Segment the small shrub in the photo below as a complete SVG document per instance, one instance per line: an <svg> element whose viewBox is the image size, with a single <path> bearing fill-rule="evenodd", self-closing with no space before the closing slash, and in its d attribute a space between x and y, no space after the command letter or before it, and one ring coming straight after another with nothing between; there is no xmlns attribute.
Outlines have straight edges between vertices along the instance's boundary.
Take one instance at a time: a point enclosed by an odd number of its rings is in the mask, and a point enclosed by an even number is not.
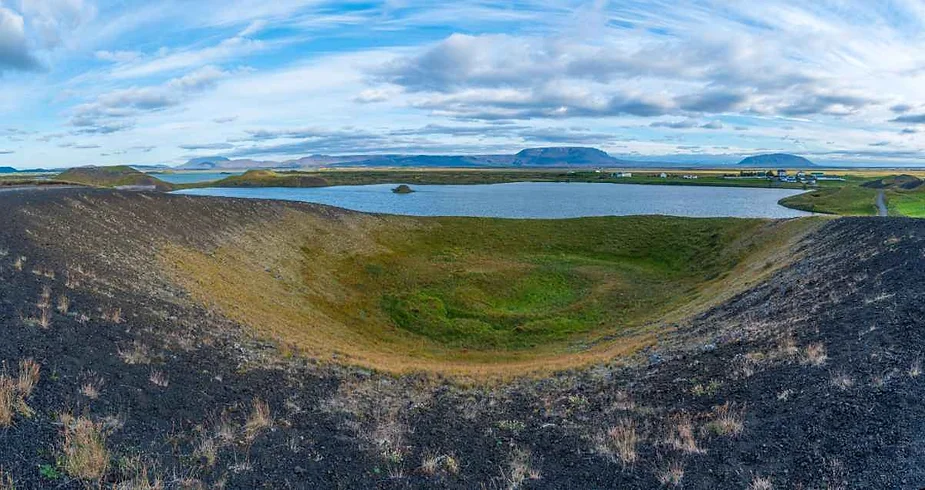
<svg viewBox="0 0 925 490"><path fill-rule="evenodd" d="M827 359L827 353L824 345L820 343L815 343L809 345L804 349L801 362L806 365L817 366L823 365Z"/></svg>
<svg viewBox="0 0 925 490"><path fill-rule="evenodd" d="M66 414L61 416L61 422L63 426L63 441L60 460L63 470L71 477L89 481L99 481L105 474L108 468L110 455L105 445L106 438L102 425L84 417L75 418L70 415Z"/></svg>
<svg viewBox="0 0 925 490"><path fill-rule="evenodd" d="M707 424L707 428L712 432L719 435L734 437L740 435L744 429L744 410L735 410L728 402L720 406L714 407L713 420Z"/></svg>

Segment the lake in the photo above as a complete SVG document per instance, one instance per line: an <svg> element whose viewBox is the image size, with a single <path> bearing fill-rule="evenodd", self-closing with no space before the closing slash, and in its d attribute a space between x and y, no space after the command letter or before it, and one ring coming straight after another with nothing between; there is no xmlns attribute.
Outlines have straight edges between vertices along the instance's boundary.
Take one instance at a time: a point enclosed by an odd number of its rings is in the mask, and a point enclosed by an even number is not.
<svg viewBox="0 0 925 490"><path fill-rule="evenodd" d="M240 175L244 172L195 172L188 171L184 172L154 173L149 174L165 182L176 184L185 184L207 182L220 180L233 175Z"/></svg>
<svg viewBox="0 0 925 490"><path fill-rule="evenodd" d="M811 213L786 208L776 203L780 199L804 192L799 190L778 189L585 183L508 183L485 185L413 185L414 194L396 194L391 191L398 184L388 184L310 188L206 188L183 190L176 193L190 195L272 199L320 203L365 212L423 216L460 216L518 218L569 218L590 216L635 215L654 214L693 217L741 217L786 218L807 216Z"/></svg>

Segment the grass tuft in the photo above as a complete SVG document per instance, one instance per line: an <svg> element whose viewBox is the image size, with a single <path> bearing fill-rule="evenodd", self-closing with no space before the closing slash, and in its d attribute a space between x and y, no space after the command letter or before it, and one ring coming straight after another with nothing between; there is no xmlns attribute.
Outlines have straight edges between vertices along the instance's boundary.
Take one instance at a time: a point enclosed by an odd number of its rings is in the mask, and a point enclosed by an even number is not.
<svg viewBox="0 0 925 490"><path fill-rule="evenodd" d="M657 475L657 479L662 486L676 487L681 485L685 472L685 467L683 461L675 460L670 462L659 471Z"/></svg>
<svg viewBox="0 0 925 490"><path fill-rule="evenodd" d="M63 440L60 457L60 463L63 470L71 477L88 481L100 481L107 472L110 462L110 454L105 444L106 440L103 424L94 422L88 418L82 417L75 418L69 414L64 414L59 418L63 428Z"/></svg>
<svg viewBox="0 0 925 490"><path fill-rule="evenodd" d="M268 403L256 397L252 401L252 409L250 414L246 421L244 428L246 434L249 439L253 439L262 431L273 426L273 417Z"/></svg>
<svg viewBox="0 0 925 490"><path fill-rule="evenodd" d="M637 425L635 421L629 418L625 418L620 420L617 424L609 428L603 435L599 436L598 449L601 453L619 459L625 467L636 463L638 457L637 448L640 438L637 432Z"/></svg>
<svg viewBox="0 0 925 490"><path fill-rule="evenodd" d="M728 401L725 404L714 407L713 416L713 420L706 425L707 429L715 434L723 436L736 437L740 435L744 429L744 409L737 410Z"/></svg>
<svg viewBox="0 0 925 490"><path fill-rule="evenodd" d="M818 367L824 365L827 359L826 347L821 343L814 343L807 346L803 351L801 360L802 364Z"/></svg>

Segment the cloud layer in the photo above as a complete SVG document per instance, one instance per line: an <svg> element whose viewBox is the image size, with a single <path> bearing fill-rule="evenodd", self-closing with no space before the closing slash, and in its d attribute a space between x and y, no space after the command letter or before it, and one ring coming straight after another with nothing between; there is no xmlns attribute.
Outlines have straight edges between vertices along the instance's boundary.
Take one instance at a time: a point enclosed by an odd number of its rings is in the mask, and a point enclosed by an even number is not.
<svg viewBox="0 0 925 490"><path fill-rule="evenodd" d="M864 164L918 164L924 150L925 98L920 89L925 79L925 9L916 1L865 2L858 0L736 2L729 0L583 2L567 0L522 0L512 5L466 0L448 3L393 2L349 4L324 0L108 2L89 0L15 0L0 2L0 115L17 123L17 133L0 133L0 164L36 166L100 163L179 163L189 157L215 154L261 158L289 158L315 153L401 152L496 152L542 145L588 145L636 158L730 161L755 152L788 151L828 161Z"/></svg>

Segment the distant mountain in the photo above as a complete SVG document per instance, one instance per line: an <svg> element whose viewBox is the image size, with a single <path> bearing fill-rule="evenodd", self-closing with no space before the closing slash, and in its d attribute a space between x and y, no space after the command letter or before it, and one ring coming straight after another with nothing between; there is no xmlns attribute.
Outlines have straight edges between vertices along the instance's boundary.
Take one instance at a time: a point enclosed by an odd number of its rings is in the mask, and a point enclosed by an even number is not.
<svg viewBox="0 0 925 490"><path fill-rule="evenodd" d="M796 155L777 153L775 154L766 154L751 156L740 161L738 165L753 167L769 167L792 168L813 167L814 163L807 159Z"/></svg>
<svg viewBox="0 0 925 490"><path fill-rule="evenodd" d="M181 170L220 170L243 169L274 169L299 168L303 166L292 162L259 161L248 159L241 159L231 160L225 157L201 157L192 159L175 168Z"/></svg>
<svg viewBox="0 0 925 490"><path fill-rule="evenodd" d="M9 167L0 167L0 174L16 173L18 172L15 168Z"/></svg>
<svg viewBox="0 0 925 490"><path fill-rule="evenodd" d="M652 166L653 162L633 162L617 159L598 149L582 147L550 147L526 149L516 154L446 155L410 155L396 154L374 155L345 155L339 156L315 155L279 162L243 159L233 160L223 157L205 157L195 158L176 168L182 170L271 169L283 169L356 166L362 167L529 167L610 166Z"/></svg>
<svg viewBox="0 0 925 490"><path fill-rule="evenodd" d="M548 148L536 148L523 150L515 155L513 165L518 166L571 166L575 165L588 166L612 166L620 162L603 151L594 148L580 147L550 147Z"/></svg>

